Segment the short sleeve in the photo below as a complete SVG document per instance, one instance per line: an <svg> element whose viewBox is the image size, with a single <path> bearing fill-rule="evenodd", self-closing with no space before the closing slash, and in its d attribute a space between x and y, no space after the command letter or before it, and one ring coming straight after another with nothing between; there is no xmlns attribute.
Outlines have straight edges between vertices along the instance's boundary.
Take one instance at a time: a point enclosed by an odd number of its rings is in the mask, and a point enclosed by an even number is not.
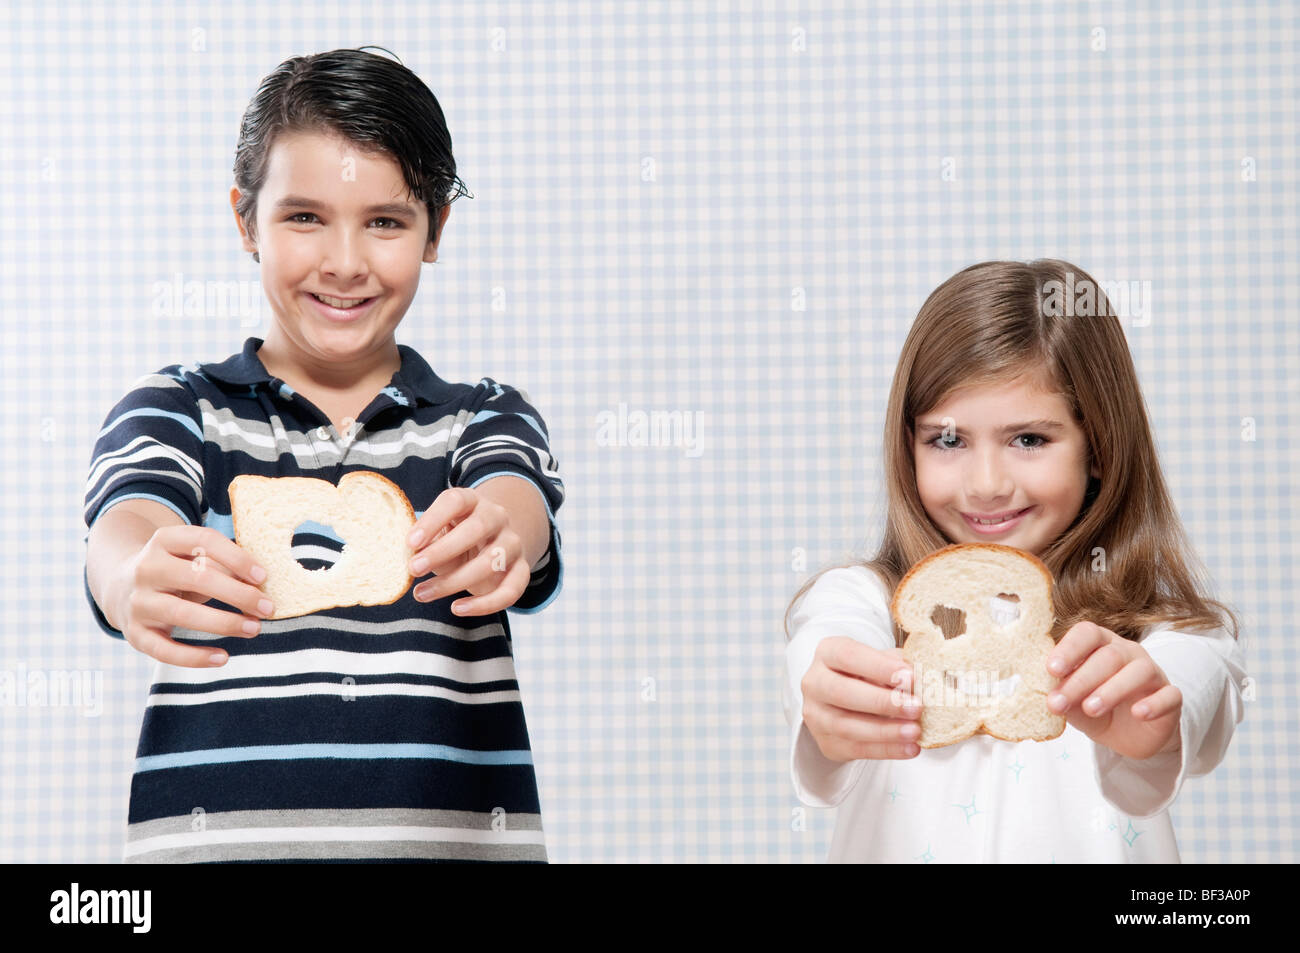
<svg viewBox="0 0 1300 953"><path fill-rule="evenodd" d="M1170 807L1186 777L1202 776L1212 771L1224 757L1236 727L1245 715L1241 687L1247 676L1243 666L1243 647L1225 628L1196 633L1164 627L1149 631L1140 643L1183 698L1179 723L1180 749L1140 760L1125 757L1101 745L1095 745L1094 769L1103 796L1118 809L1136 818L1149 817Z"/></svg>
<svg viewBox="0 0 1300 953"><path fill-rule="evenodd" d="M538 611L554 600L562 585L561 540L555 516L564 499L564 487L558 471L558 463L551 454L548 428L524 391L484 378L477 386L470 408L471 414L452 454L448 485L471 488L497 476L508 475L520 476L530 481L541 495L550 523L551 537L548 549L533 569L529 584L511 611L530 613Z"/></svg>
<svg viewBox="0 0 1300 953"><path fill-rule="evenodd" d="M880 761L861 760L841 763L825 758L803 720L802 680L815 657L817 646L823 639L834 636L846 636L885 652L895 647L883 583L873 570L856 566L828 570L810 587L791 616L791 637L786 649L787 678L782 691L791 732L789 767L798 800L812 807L837 807L867 769L881 765Z"/></svg>
<svg viewBox="0 0 1300 953"><path fill-rule="evenodd" d="M83 518L88 531L82 541L88 543L90 527L113 505L129 499L149 499L169 507L190 525L201 525L204 508L203 489L203 431L196 397L180 377L180 365L174 365L139 379L108 414L92 451L84 495ZM83 571L85 593L99 626L108 634L122 639L122 633L109 625L91 594L87 577Z"/></svg>

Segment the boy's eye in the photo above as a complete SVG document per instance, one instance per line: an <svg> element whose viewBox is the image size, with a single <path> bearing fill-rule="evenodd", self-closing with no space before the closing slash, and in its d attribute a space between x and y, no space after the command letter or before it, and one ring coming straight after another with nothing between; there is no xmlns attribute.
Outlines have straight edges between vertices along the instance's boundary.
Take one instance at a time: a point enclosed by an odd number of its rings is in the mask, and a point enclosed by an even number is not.
<svg viewBox="0 0 1300 953"><path fill-rule="evenodd" d="M315 213L303 213L294 213L287 218L287 221L299 224L309 224L309 222L300 222L299 219L304 218L316 219ZM391 228L399 228L403 227L402 223L394 219L385 217L373 219L372 222L386 222L391 223ZM387 226L384 230L390 230Z"/></svg>

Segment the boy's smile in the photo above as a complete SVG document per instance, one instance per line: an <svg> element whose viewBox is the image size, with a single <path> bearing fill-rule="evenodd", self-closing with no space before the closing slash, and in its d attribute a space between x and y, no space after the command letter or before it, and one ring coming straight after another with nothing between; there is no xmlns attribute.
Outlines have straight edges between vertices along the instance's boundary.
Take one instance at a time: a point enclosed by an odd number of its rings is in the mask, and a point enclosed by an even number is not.
<svg viewBox="0 0 1300 953"><path fill-rule="evenodd" d="M303 384L330 391L376 390L387 384L400 365L394 334L418 290L421 263L434 261L449 207L442 210L437 239L429 242L429 217L426 205L411 194L398 163L390 156L329 133L285 132L276 138L267 161L265 181L257 197L256 235L251 238L236 215L246 250L259 252L263 288L275 317L257 354L270 372L298 386ZM239 197L238 188L231 188L232 207Z"/></svg>
<svg viewBox="0 0 1300 953"><path fill-rule="evenodd" d="M1008 384L963 389L913 422L913 443L918 492L927 514L950 542L997 542L1039 555L1072 524L1082 507L1089 475L1100 476L1095 465L1089 469L1086 437L1072 417L1063 397L1044 388L1041 383L1023 378Z"/></svg>

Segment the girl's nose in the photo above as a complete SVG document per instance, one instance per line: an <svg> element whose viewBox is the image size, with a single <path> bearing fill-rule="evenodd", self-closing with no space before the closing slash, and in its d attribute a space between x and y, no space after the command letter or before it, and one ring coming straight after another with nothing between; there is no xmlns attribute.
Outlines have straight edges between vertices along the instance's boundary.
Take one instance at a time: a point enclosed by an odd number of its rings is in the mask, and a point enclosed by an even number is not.
<svg viewBox="0 0 1300 953"><path fill-rule="evenodd" d="M973 454L973 461L967 477L967 499L991 501L1004 498L1014 489L1005 468L998 459L996 451Z"/></svg>

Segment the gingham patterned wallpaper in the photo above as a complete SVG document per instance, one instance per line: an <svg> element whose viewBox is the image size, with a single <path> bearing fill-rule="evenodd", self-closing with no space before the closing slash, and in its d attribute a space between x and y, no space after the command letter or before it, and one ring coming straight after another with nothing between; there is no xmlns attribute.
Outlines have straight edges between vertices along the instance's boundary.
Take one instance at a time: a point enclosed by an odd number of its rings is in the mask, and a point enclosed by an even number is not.
<svg viewBox="0 0 1300 953"><path fill-rule="evenodd" d="M221 359L269 327L264 299L247 312L188 314L157 307L162 283L239 281L256 291L259 267L241 250L227 196L239 119L259 80L288 56L373 43L388 47L431 86L446 111L461 175L476 197L455 203L439 253L398 333L446 379L472 381L485 374L526 389L548 422L569 495L561 512L566 590L544 613L512 622L553 861L820 861L826 856L834 812L800 808L788 779L781 618L789 597L813 570L874 545L883 518L879 443L893 365L911 319L930 290L960 268L982 259L1064 257L1104 280L1150 282L1150 311L1124 320L1176 502L1223 598L1242 612L1254 694L1227 758L1211 776L1186 782L1173 813L1185 862L1297 860L1296 446L1297 111L1295 3L680 3L413 3L366 5L20 3L8 5L0 38L3 315L0 673L14 687L0 711L0 861L118 861L131 771L152 661L96 629L82 595L82 496L90 449L106 412L137 377L171 363ZM620 446L623 414L678 411L692 428L654 446ZM29 687L62 671L85 673L83 705L41 703Z"/></svg>

